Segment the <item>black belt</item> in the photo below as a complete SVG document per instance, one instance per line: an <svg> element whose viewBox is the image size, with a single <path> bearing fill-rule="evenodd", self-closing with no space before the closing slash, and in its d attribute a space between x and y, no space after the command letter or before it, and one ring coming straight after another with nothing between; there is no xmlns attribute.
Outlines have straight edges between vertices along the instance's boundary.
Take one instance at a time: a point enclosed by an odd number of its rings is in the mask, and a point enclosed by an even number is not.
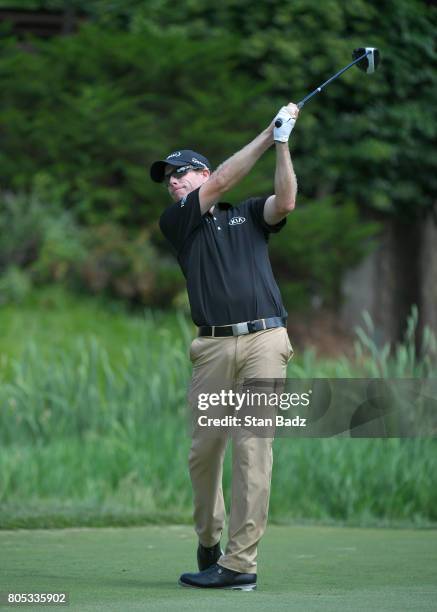
<svg viewBox="0 0 437 612"><path fill-rule="evenodd" d="M226 337L231 336L236 336L253 333L263 330L279 327L286 327L287 323L287 319L284 317L269 317L271 318L260 319L252 321L243 322L231 325L219 326L200 326L198 329L198 336Z"/></svg>

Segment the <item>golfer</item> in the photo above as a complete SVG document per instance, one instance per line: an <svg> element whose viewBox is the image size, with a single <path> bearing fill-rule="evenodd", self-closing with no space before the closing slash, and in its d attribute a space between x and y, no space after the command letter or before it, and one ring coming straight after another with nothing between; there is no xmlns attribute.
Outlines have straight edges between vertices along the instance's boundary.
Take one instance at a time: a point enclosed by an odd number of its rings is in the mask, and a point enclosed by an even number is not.
<svg viewBox="0 0 437 612"><path fill-rule="evenodd" d="M173 248L186 280L192 318L198 329L198 335L191 344L190 354L193 370L188 397L193 410L197 410L195 398L206 389L218 390L218 386L240 385L246 379L285 378L287 364L293 353L286 329L287 316L278 287L273 276L268 254L268 237L284 228L287 216L295 207L297 184L287 142L300 110L295 104L290 103L280 109L270 125L252 141L213 171L207 158L191 150L178 150L151 165L150 173L153 181L166 184L173 202L160 217L160 228ZM226 435L205 435L204 427L196 426L193 430L189 459L189 467L193 490L195 530L199 540L197 554L199 572L182 574L178 584L189 587L251 590L257 587L257 546L266 528L272 469L272 437L242 434L232 435L232 491L226 551L222 551L220 541L226 517L222 487L222 467L228 439ZM267 197L252 197L234 206L222 201L222 196L243 179L261 156L274 143L276 151L276 168L274 178L274 194ZM281 127L274 127L278 118L282 120Z"/></svg>

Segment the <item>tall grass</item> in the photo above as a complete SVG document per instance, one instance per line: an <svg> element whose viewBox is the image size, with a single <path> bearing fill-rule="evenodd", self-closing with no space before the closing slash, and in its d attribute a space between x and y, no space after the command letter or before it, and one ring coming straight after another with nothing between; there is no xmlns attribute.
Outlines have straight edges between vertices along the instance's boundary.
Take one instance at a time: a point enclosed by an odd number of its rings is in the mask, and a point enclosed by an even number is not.
<svg viewBox="0 0 437 612"><path fill-rule="evenodd" d="M293 359L289 366L288 376L297 378L316 377L352 378L357 377L374 378L378 377L387 378L425 378L432 377L437 365L437 341L431 329L426 325L423 331L420 355L417 353L416 344L419 315L417 307L413 305L407 324L403 342L393 345L387 342L381 346L377 340L378 334L373 322L368 312L363 312L363 326L357 326L355 330L357 338L354 344L355 354L352 360L344 356L331 360L323 360L317 359L315 351L311 349L305 351L301 358Z"/></svg>
<svg viewBox="0 0 437 612"><path fill-rule="evenodd" d="M131 317L118 313L109 316L104 310L70 306L65 311L57 308L49 319L37 310L32 311L35 332L24 341L27 327L14 324L20 352L10 345L10 335L0 363L0 526L129 522L164 519L188 520L191 513L191 491L187 468L189 441L185 418L187 385L190 374L188 346L194 330L184 316L148 312L142 317ZM275 441L274 473L270 510L273 520L282 521L291 518L356 522L407 521L424 524L437 520L437 448L434 440L313 440L279 439ZM290 366L289 375L310 378L321 376L354 377L358 375L427 376L432 374L431 351L434 339L429 335L428 353L420 359L412 348L414 333L410 331L405 343L393 351L378 351L368 329L372 322L367 318L367 329L358 332L357 361L320 362L309 352ZM227 499L230 486L230 462L227 456L224 479ZM65 331L77 315L78 321L60 340L59 328ZM11 315L0 311L0 323ZM38 326L38 320L48 322L46 327ZM31 315L23 310L22 320Z"/></svg>

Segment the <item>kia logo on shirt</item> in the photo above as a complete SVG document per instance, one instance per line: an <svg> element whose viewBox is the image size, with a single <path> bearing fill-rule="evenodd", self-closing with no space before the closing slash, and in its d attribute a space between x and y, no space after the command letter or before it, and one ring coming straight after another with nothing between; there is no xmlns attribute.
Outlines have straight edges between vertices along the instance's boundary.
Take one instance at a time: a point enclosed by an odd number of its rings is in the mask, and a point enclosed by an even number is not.
<svg viewBox="0 0 437 612"><path fill-rule="evenodd" d="M230 219L229 224L230 225L238 225L243 223L247 220L243 217L238 216Z"/></svg>

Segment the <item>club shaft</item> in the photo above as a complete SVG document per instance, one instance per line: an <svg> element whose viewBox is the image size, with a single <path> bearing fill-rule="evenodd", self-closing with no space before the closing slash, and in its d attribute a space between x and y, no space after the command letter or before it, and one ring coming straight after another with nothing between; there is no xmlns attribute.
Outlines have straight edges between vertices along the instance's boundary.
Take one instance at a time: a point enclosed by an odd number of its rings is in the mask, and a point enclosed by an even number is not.
<svg viewBox="0 0 437 612"><path fill-rule="evenodd" d="M364 54L353 61L330 78L318 87L297 103L298 108L302 108L306 102L316 94L321 92L323 88L337 78L342 74L364 58L370 53L368 52L364 53Z"/></svg>
<svg viewBox="0 0 437 612"><path fill-rule="evenodd" d="M330 78L310 93L297 103L297 107L300 109L304 106L305 103L315 95L321 92L323 88L337 78L342 74L364 58L371 52L369 50L362 55L353 61ZM276 128L282 126L282 120L278 119L275 123Z"/></svg>

